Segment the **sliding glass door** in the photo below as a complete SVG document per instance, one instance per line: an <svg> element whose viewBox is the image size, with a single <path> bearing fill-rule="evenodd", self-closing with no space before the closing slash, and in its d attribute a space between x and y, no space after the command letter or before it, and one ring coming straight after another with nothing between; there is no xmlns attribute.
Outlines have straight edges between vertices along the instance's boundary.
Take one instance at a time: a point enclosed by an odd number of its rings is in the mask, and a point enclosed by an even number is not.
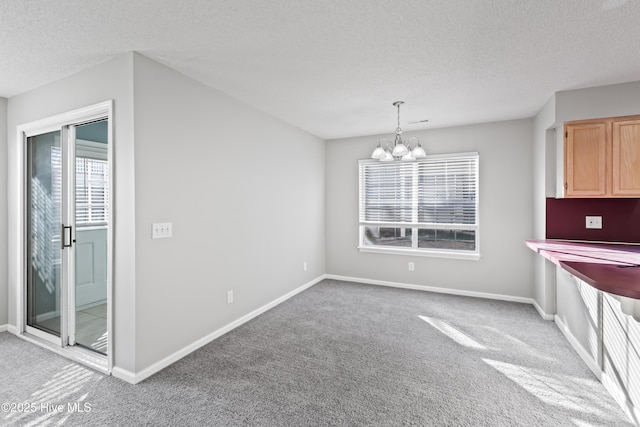
<svg viewBox="0 0 640 427"><path fill-rule="evenodd" d="M107 121L103 120L75 127L75 180L74 227L75 233L74 248L75 256L74 302L73 306L75 325L75 344L83 346L104 354L107 352L107 304L108 248L109 192L109 178Z"/></svg>
<svg viewBox="0 0 640 427"><path fill-rule="evenodd" d="M61 131L54 131L26 138L27 150L27 248L27 325L57 337L61 336L61 312L62 308L61 265L62 206L61 193L62 186L61 141Z"/></svg>
<svg viewBox="0 0 640 427"><path fill-rule="evenodd" d="M26 290L25 297L26 313L25 332L47 341L66 347L80 346L106 356L108 349L108 284L110 279L109 238L110 189L109 140L108 119L99 117L88 121L61 125L59 129L25 136L26 150L26 228Z"/></svg>

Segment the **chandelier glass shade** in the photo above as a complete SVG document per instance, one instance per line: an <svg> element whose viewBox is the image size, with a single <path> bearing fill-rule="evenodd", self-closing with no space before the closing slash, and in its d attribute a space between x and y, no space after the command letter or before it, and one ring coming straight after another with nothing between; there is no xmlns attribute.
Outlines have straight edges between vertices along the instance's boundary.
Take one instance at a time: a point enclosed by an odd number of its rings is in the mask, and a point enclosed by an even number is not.
<svg viewBox="0 0 640 427"><path fill-rule="evenodd" d="M426 157L426 153L420 144L418 137L409 138L406 145L402 138L402 131L400 125L400 106L405 102L401 101L395 101L392 106L397 107L397 125L395 138L394 142L386 138L381 138L377 146L372 153L371 158L385 162L390 162L395 160L410 161Z"/></svg>

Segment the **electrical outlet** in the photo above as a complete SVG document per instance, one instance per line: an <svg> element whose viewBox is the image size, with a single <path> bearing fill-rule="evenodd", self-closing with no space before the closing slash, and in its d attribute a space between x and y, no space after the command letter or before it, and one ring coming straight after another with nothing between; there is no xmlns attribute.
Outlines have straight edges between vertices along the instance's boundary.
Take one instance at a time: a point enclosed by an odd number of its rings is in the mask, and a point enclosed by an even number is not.
<svg viewBox="0 0 640 427"><path fill-rule="evenodd" d="M234 298L232 289L227 292L227 300L228 304L234 303L233 302Z"/></svg>
<svg viewBox="0 0 640 427"><path fill-rule="evenodd" d="M308 265L306 261L304 262L303 263L303 271L305 271L305 273L308 269Z"/></svg>
<svg viewBox="0 0 640 427"><path fill-rule="evenodd" d="M168 222L169 223L153 223L152 228L152 239L168 238L172 237L172 223Z"/></svg>
<svg viewBox="0 0 640 427"><path fill-rule="evenodd" d="M586 216L586 228L589 229L602 229L602 216Z"/></svg>
<svg viewBox="0 0 640 427"><path fill-rule="evenodd" d="M415 269L415 267L414 262L409 262L408 265L408 270L410 271L414 271Z"/></svg>

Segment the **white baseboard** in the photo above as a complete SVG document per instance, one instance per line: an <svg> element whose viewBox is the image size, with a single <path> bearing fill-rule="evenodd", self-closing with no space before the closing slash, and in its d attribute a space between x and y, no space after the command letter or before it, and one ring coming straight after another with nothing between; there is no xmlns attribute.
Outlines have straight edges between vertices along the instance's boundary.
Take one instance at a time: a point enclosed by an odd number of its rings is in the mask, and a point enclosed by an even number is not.
<svg viewBox="0 0 640 427"><path fill-rule="evenodd" d="M136 384L156 373L219 337L263 313L276 306L325 279L327 275L322 275L311 281L276 299L213 332L144 369L137 373L133 373L118 367L113 367L112 371L112 375L129 383Z"/></svg>
<svg viewBox="0 0 640 427"><path fill-rule="evenodd" d="M530 304L535 303L532 298L519 297L507 295L470 291L447 288L427 286L385 281L380 280L351 277L328 274L324 277L328 279L345 281L398 288L426 291L430 292L482 298Z"/></svg>
<svg viewBox="0 0 640 427"><path fill-rule="evenodd" d="M16 326L9 324L5 326L7 326L7 330L10 334L11 333L15 335L18 335L18 328Z"/></svg>
<svg viewBox="0 0 640 427"><path fill-rule="evenodd" d="M554 314L549 314L547 313L540 307L535 299L534 298L532 303L533 305L540 315L544 320L552 321L556 318Z"/></svg>
<svg viewBox="0 0 640 427"><path fill-rule="evenodd" d="M125 381L132 384L137 384L135 383L142 381L140 380L136 381L136 375L133 373L124 369L114 366L111 372L112 376Z"/></svg>
<svg viewBox="0 0 640 427"><path fill-rule="evenodd" d="M562 333L570 344L589 368L600 381L602 382L603 373L597 362L582 346L579 342L573 335L565 323L561 319L558 315L554 316L554 321Z"/></svg>
<svg viewBox="0 0 640 427"><path fill-rule="evenodd" d="M86 310L86 309L105 304L107 304L107 299L103 299L103 300L96 301L82 305L83 306L76 306L76 311Z"/></svg>
<svg viewBox="0 0 640 427"><path fill-rule="evenodd" d="M60 313L55 311L51 311L49 312L48 312L36 315L36 322L39 323L44 322L46 321L54 318L60 316Z"/></svg>
<svg viewBox="0 0 640 427"><path fill-rule="evenodd" d="M0 325L0 332L6 332L8 329L8 325L6 324L2 325Z"/></svg>

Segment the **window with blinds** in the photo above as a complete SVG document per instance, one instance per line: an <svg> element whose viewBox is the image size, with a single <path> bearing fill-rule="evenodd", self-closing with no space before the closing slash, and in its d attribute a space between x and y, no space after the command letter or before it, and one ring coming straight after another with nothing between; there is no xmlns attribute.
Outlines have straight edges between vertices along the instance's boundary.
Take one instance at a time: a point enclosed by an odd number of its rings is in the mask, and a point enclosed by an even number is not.
<svg viewBox="0 0 640 427"><path fill-rule="evenodd" d="M108 162L104 160L80 157L76 157L76 225L91 225L104 224L108 222L109 200L108 184L109 182L109 173Z"/></svg>
<svg viewBox="0 0 640 427"><path fill-rule="evenodd" d="M107 160L84 157L76 157L76 190L75 194L76 208L76 226L103 226L108 222L109 206L109 169ZM52 174L62 174L62 160L60 147L52 147L51 160ZM62 191L61 187L55 187L53 191L52 200L60 202Z"/></svg>
<svg viewBox="0 0 640 427"><path fill-rule="evenodd" d="M478 202L478 167L479 159L477 153L458 153L443 155L433 155L413 162L384 162L365 160L359 161L360 201L359 215L360 235L360 250L379 252L410 252L418 254L467 254L476 259L479 253Z"/></svg>

